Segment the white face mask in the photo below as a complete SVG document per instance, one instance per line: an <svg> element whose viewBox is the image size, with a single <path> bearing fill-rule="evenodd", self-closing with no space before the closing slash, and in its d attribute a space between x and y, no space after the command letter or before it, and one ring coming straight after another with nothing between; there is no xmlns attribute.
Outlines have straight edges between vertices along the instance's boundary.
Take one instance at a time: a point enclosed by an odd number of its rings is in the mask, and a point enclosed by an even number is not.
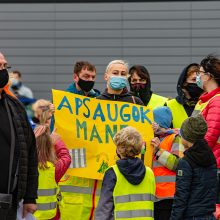
<svg viewBox="0 0 220 220"><path fill-rule="evenodd" d="M14 78L11 79L12 86L17 86L19 84L19 80Z"/></svg>
<svg viewBox="0 0 220 220"><path fill-rule="evenodd" d="M203 81L201 79L201 75L197 75L196 78L196 83L199 88L203 89Z"/></svg>

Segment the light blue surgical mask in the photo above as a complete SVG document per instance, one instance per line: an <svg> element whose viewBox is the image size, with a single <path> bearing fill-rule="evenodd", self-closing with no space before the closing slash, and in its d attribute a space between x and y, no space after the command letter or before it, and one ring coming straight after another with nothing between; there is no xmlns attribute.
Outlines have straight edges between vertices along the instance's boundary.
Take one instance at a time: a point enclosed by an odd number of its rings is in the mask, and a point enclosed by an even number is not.
<svg viewBox="0 0 220 220"><path fill-rule="evenodd" d="M111 89L116 90L120 90L125 88L128 84L127 78L119 76L113 76L110 78L109 87L110 85Z"/></svg>
<svg viewBox="0 0 220 220"><path fill-rule="evenodd" d="M196 82L197 86L201 88L202 90L203 88L203 81L201 79L201 75L196 75Z"/></svg>

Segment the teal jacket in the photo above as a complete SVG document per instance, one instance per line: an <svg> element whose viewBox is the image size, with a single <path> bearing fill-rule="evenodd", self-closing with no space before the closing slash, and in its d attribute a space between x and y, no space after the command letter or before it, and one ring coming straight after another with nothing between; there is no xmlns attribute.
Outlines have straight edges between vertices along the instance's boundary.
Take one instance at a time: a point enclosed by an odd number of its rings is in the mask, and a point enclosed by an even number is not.
<svg viewBox="0 0 220 220"><path fill-rule="evenodd" d="M68 92L80 95L85 95L83 91L84 90L77 90L76 87L75 83L70 84L69 87L65 90ZM95 89L91 89L93 90L90 90L87 96L90 97L96 97L100 95L100 91Z"/></svg>

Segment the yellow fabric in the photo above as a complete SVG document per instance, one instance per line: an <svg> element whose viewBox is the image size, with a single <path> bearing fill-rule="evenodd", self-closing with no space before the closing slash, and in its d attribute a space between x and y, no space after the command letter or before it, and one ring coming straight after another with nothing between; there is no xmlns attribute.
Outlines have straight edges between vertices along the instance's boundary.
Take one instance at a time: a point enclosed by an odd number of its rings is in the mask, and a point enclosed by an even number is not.
<svg viewBox="0 0 220 220"><path fill-rule="evenodd" d="M118 131L127 126L133 126L139 131L146 145L146 150L148 153L144 155L145 157L144 162L146 166L151 166L152 160L152 149L150 142L153 137L153 130L151 125L153 118L153 111L145 106L137 105L130 103L107 100L101 100L61 91L53 90L53 101L55 108L55 123L56 130L70 150L73 159L69 169L67 170L67 174L79 177L102 180L105 172L108 167L115 164L115 146L113 142L113 137Z"/></svg>
<svg viewBox="0 0 220 220"><path fill-rule="evenodd" d="M164 106L164 105L166 102L168 98L158 95L153 93L149 102L147 106L148 107L152 108L153 109L159 107Z"/></svg>
<svg viewBox="0 0 220 220"><path fill-rule="evenodd" d="M117 179L115 187L113 192L114 204L114 210L115 220L146 220L152 220L155 218L151 217L133 217L133 219L130 215L128 218L116 218L117 212L121 212L130 210L134 211L147 210L151 211L153 214L154 207L155 185L155 180L153 172L149 167L146 167L146 171L145 176L143 180L140 184L136 185L133 185L127 181L125 177L121 173L119 170L117 165L114 165L113 168L116 175L116 179ZM116 202L118 196L138 195L139 194L148 194L152 196L151 200L147 201L132 201L117 203L119 202Z"/></svg>
<svg viewBox="0 0 220 220"><path fill-rule="evenodd" d="M94 189L95 181L94 179L90 179L79 177L71 176L66 174L61 180L59 183L60 188L62 195L63 206L60 207L61 220L88 220L90 216L90 215L93 205L92 197ZM98 180L96 191L95 202L95 208L97 207L100 194L101 184L102 186L102 181ZM95 211L95 209L93 214L94 216Z"/></svg>
<svg viewBox="0 0 220 220"><path fill-rule="evenodd" d="M220 94L217 94L214 96L206 102L202 103L204 102L201 102L201 100L199 100L195 107L193 112L192 115L195 116L202 112L211 100L217 96L220 96Z"/></svg>
<svg viewBox="0 0 220 220"><path fill-rule="evenodd" d="M184 120L188 118L188 116L183 106L179 103L178 103L176 99L172 99L172 100L167 101L167 105L170 109L172 113L173 121L172 119L173 127L174 128L180 128Z"/></svg>
<svg viewBox="0 0 220 220"><path fill-rule="evenodd" d="M57 198L58 186L55 180L55 168L53 164L49 162L47 162L47 166L48 168L49 169L43 170L38 167L39 176L38 181L38 197L37 201L38 209L34 214L35 218L43 220L43 219L47 220L52 218L55 217L57 210L57 208L56 207L52 209L46 210L42 210L39 208L43 205L47 205L56 203L57 205ZM54 194L49 196L40 196L41 190L46 191L53 191L54 189Z"/></svg>

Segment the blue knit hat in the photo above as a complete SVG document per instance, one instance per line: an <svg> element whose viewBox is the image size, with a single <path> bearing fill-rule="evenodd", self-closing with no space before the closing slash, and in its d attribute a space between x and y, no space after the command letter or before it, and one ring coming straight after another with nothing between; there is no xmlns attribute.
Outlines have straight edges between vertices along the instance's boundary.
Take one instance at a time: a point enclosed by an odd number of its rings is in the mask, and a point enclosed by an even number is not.
<svg viewBox="0 0 220 220"><path fill-rule="evenodd" d="M170 128L172 121L172 113L171 111L168 107L164 106L162 107L158 107L153 110L154 120L157 124L159 124L160 127L165 128Z"/></svg>

